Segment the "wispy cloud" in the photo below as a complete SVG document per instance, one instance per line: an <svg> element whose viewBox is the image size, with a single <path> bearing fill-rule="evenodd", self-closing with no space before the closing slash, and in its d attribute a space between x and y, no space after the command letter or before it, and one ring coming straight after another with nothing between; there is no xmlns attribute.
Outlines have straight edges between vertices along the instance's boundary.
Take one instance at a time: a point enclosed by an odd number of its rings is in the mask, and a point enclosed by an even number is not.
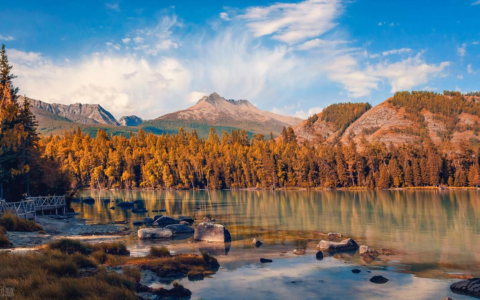
<svg viewBox="0 0 480 300"><path fill-rule="evenodd" d="M462 58L466 55L466 51L467 45L468 44L464 43L462 45L457 47L457 54Z"/></svg>
<svg viewBox="0 0 480 300"><path fill-rule="evenodd" d="M3 41L12 41L16 39L12 36L5 36L1 34L0 35L0 40Z"/></svg>
<svg viewBox="0 0 480 300"><path fill-rule="evenodd" d="M336 26L335 20L342 12L342 6L339 0L309 0L299 3L278 3L273 5L261 7L252 7L247 9L245 14L238 16L247 21L247 25L256 37L269 36L276 40L291 44L298 43L310 38L318 37L332 29Z"/></svg>
<svg viewBox="0 0 480 300"><path fill-rule="evenodd" d="M120 10L119 3L105 3L105 7L110 10L120 11L118 10Z"/></svg>
<svg viewBox="0 0 480 300"><path fill-rule="evenodd" d="M420 54L409 48L400 48L379 53L373 64L367 54L366 46L358 47L335 27L343 8L338 0L308 0L300 3L278 3L268 6L248 8L242 11L229 11L227 15L219 15L217 21L221 26L206 26L189 31L182 31L184 27L173 12L166 13L154 24L137 28L127 32L119 39L105 41L105 50L67 62L51 59L39 53L29 53L10 49L11 60L19 77L17 85L32 98L63 103L100 103L117 116L134 111L144 118L153 118L165 113L185 108L195 102L202 96L215 91L229 99L248 99L258 104L260 108L270 110L275 106L277 111L304 118L320 110L323 103L312 102L291 106L292 99L297 99L299 90L309 90L319 94L323 86L338 86L353 98L365 97L383 86L394 91L426 86L430 80L442 75L449 62L430 63Z"/></svg>
<svg viewBox="0 0 480 300"><path fill-rule="evenodd" d="M478 0L474 2L470 5L479 5L480 4L480 0Z"/></svg>

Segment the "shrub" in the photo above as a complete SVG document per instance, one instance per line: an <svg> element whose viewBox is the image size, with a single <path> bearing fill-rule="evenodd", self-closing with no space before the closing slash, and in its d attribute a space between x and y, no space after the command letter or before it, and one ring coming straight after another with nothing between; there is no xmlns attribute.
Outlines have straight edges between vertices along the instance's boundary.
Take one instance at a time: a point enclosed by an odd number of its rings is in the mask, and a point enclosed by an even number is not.
<svg viewBox="0 0 480 300"><path fill-rule="evenodd" d="M104 252L100 250L93 252L93 254L91 255L97 262L101 264L105 264L107 260L107 254Z"/></svg>
<svg viewBox="0 0 480 300"><path fill-rule="evenodd" d="M6 212L6 214L5 212L0 220L0 226L5 228L8 231L33 232L43 230L43 228L39 225L32 221L28 220L22 219L15 215L8 212Z"/></svg>
<svg viewBox="0 0 480 300"><path fill-rule="evenodd" d="M170 257L171 255L169 249L164 246L160 247L151 247L149 254L152 257Z"/></svg>
<svg viewBox="0 0 480 300"><path fill-rule="evenodd" d="M97 267L96 263L87 257L79 253L76 253L70 256L71 261L76 264L78 268L95 268Z"/></svg>
<svg viewBox="0 0 480 300"><path fill-rule="evenodd" d="M91 245L90 246L93 251L102 251L107 254L118 255L129 255L130 253L131 252L127 250L125 244L118 242L113 242L109 243L102 243Z"/></svg>
<svg viewBox="0 0 480 300"><path fill-rule="evenodd" d="M50 273L59 277L67 276L70 277L76 276L78 273L78 268L73 262L66 260L67 261L57 260L49 260L45 265L45 269Z"/></svg>
<svg viewBox="0 0 480 300"><path fill-rule="evenodd" d="M138 268L131 266L126 266L124 267L123 268L123 273L126 277L132 281L137 283L140 282L142 276L140 271Z"/></svg>
<svg viewBox="0 0 480 300"><path fill-rule="evenodd" d="M57 241L55 241L47 245L47 248L53 250L59 250L63 253L70 254L76 253L87 254L91 252L91 250L86 246L80 242L75 240L67 239L61 239Z"/></svg>
<svg viewBox="0 0 480 300"><path fill-rule="evenodd" d="M9 248L13 245L12 244L8 239L7 237L0 233L0 249L5 248Z"/></svg>

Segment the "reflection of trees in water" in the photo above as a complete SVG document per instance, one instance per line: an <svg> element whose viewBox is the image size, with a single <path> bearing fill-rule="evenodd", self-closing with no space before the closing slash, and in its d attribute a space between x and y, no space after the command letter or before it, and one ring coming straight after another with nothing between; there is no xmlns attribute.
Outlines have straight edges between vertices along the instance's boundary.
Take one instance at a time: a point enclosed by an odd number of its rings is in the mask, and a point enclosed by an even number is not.
<svg viewBox="0 0 480 300"><path fill-rule="evenodd" d="M98 201L92 206L81 204L73 204L77 211L78 206L86 218L101 220L122 220L128 218L141 219L147 215L134 215L122 209L110 210L111 203L105 205L100 199L106 198L128 200L142 199L151 216L157 214L150 212L155 209L166 209L168 215L191 215L200 220L205 216L215 217L219 223L225 224L236 238L247 238L261 233L261 229L267 229L270 233L278 229L286 229L294 231L333 231L357 238L374 247L392 247L409 253L407 260L427 262L442 262L453 261L464 264L480 262L480 200L476 191L324 191L320 192L306 191L154 191L85 191L83 196L92 196ZM277 238L282 243L282 233L275 233L273 237Z"/></svg>

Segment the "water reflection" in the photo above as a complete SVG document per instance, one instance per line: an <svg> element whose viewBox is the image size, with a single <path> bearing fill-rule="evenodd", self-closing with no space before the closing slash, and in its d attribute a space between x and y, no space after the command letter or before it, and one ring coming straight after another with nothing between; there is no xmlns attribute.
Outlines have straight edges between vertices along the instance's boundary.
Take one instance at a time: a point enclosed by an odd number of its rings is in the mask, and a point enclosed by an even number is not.
<svg viewBox="0 0 480 300"><path fill-rule="evenodd" d="M230 230L233 239L232 250L250 248L253 236L259 238L268 245L285 245L289 247L306 247L309 241L315 245L321 238L315 232L338 232L376 248L392 248L402 252L401 261L406 271L422 273L426 270L461 270L480 277L480 208L479 191L324 191L320 192L302 191L209 191L83 191L82 196L90 196L96 199L95 204L71 203L74 209L93 222L104 222L126 220L130 222L154 216L153 210L165 210L167 215L190 215L199 222L204 217L215 217L218 223L224 224ZM132 214L131 210L122 209L118 207L114 210L109 209L116 202L105 202L100 199L127 201L143 200L134 207L144 207L150 212L143 214Z"/></svg>

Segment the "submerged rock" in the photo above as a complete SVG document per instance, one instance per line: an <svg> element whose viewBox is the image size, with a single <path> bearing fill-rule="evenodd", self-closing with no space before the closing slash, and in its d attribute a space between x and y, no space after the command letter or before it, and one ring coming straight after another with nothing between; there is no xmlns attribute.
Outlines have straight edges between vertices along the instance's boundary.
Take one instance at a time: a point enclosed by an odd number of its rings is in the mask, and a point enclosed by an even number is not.
<svg viewBox="0 0 480 300"><path fill-rule="evenodd" d="M343 240L340 242L336 242L321 240L317 247L322 251L335 252L350 251L354 251L358 249L359 248L358 244L352 239L351 238Z"/></svg>
<svg viewBox="0 0 480 300"><path fill-rule="evenodd" d="M322 251L318 251L316 254L316 259L319 260L323 260L324 256Z"/></svg>
<svg viewBox="0 0 480 300"><path fill-rule="evenodd" d="M341 233L336 233L330 232L327 234L327 238L330 239L341 239L343 237Z"/></svg>
<svg viewBox="0 0 480 300"><path fill-rule="evenodd" d="M361 271L362 270L356 269L352 269L351 272L355 274L359 274Z"/></svg>
<svg viewBox="0 0 480 300"><path fill-rule="evenodd" d="M219 224L215 224L211 222L204 222L199 224L195 231L194 238L196 240L208 241L215 242L224 242L231 241L231 237L230 233L224 226Z"/></svg>
<svg viewBox="0 0 480 300"><path fill-rule="evenodd" d="M124 201L126 202L121 202L116 205L120 207L127 208L132 207L134 204L135 203L128 201Z"/></svg>
<svg viewBox="0 0 480 300"><path fill-rule="evenodd" d="M153 223L153 225L158 226L165 226L174 224L178 224L179 222L179 221L170 217L164 216L163 216L159 218Z"/></svg>
<svg viewBox="0 0 480 300"><path fill-rule="evenodd" d="M190 271L187 275L188 279L191 281L196 281L203 280L205 276L202 272L192 271Z"/></svg>
<svg viewBox="0 0 480 300"><path fill-rule="evenodd" d="M388 282L389 280L386 278L380 275L375 275L377 276L373 276L370 280L370 282L377 284L384 284Z"/></svg>
<svg viewBox="0 0 480 300"><path fill-rule="evenodd" d="M171 230L173 234L178 234L193 233L194 231L194 229L187 225L179 224L173 224L165 227L165 229L167 229Z"/></svg>
<svg viewBox="0 0 480 300"><path fill-rule="evenodd" d="M391 249L386 248L382 248L381 250L381 254L384 255L388 256L393 255L398 255L399 253L398 251Z"/></svg>
<svg viewBox="0 0 480 300"><path fill-rule="evenodd" d="M371 247L365 245L361 245L359 248L359 251L360 255L368 254L369 255L376 257L380 256L379 255L378 251L374 250L376 249L370 248Z"/></svg>
<svg viewBox="0 0 480 300"><path fill-rule="evenodd" d="M164 228L146 228L144 229L140 229L138 232L138 237L141 239L148 239L167 238L171 238L173 234L171 230Z"/></svg>
<svg viewBox="0 0 480 300"><path fill-rule="evenodd" d="M260 263L272 263L273 261L274 260L264 258L260 258Z"/></svg>
<svg viewBox="0 0 480 300"><path fill-rule="evenodd" d="M306 250L304 249L295 249L293 252L294 254L299 255L304 255Z"/></svg>
<svg viewBox="0 0 480 300"><path fill-rule="evenodd" d="M258 248L264 244L259 240L258 241L255 237L252 242L256 248Z"/></svg>
<svg viewBox="0 0 480 300"><path fill-rule="evenodd" d="M365 245L361 245L359 249L359 251L361 258L363 262L369 264L373 262L379 255L378 251Z"/></svg>
<svg viewBox="0 0 480 300"><path fill-rule="evenodd" d="M177 219L180 221L184 221L190 223L190 224L194 223L194 219L188 216L180 215Z"/></svg>
<svg viewBox="0 0 480 300"><path fill-rule="evenodd" d="M472 278L472 279L460 281L452 284L450 288L454 293L471 296L476 297L480 297L480 278Z"/></svg>
<svg viewBox="0 0 480 300"><path fill-rule="evenodd" d="M88 204L94 204L95 202L95 200L91 197L86 197L88 198L84 198L82 202Z"/></svg>
<svg viewBox="0 0 480 300"><path fill-rule="evenodd" d="M144 221L134 221L133 224L135 226L139 226L144 225Z"/></svg>

